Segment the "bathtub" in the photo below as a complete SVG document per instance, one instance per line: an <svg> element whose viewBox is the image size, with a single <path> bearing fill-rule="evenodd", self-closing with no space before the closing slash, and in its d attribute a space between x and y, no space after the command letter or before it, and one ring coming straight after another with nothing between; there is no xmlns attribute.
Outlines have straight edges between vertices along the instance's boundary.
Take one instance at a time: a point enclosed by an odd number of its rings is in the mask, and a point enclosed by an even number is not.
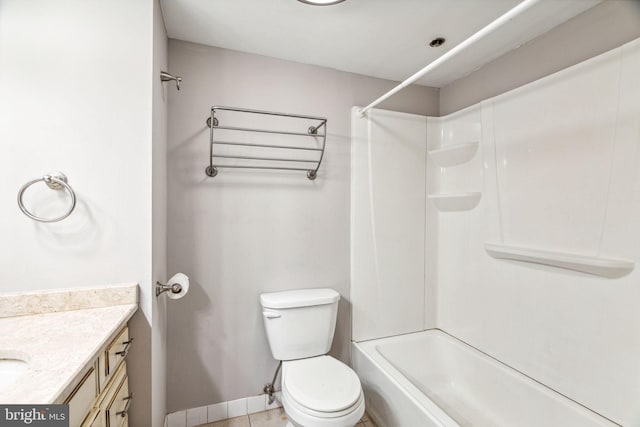
<svg viewBox="0 0 640 427"><path fill-rule="evenodd" d="M379 427L576 427L619 426L610 421L440 330L434 329L416 333L357 343L353 343L352 359L354 368L361 379L366 399L367 411Z"/></svg>

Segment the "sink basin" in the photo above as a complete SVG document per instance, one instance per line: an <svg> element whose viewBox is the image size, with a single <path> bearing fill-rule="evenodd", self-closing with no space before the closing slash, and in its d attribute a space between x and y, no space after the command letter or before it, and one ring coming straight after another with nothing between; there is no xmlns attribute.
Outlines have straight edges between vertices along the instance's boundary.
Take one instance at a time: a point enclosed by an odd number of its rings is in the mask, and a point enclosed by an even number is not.
<svg viewBox="0 0 640 427"><path fill-rule="evenodd" d="M14 383L19 377L23 373L27 370L28 363L23 360L12 358L0 358L0 393L6 389Z"/></svg>

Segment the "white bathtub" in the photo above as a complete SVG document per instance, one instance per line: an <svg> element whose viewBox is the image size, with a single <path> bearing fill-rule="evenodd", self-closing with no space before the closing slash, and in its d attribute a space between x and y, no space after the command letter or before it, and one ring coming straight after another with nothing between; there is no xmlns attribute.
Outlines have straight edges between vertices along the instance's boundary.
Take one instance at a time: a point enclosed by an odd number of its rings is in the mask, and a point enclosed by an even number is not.
<svg viewBox="0 0 640 427"><path fill-rule="evenodd" d="M367 410L380 427L456 427L460 426L487 427L588 427L617 425L567 398L439 330L438 329L353 344L352 358L354 367L362 382L366 399Z"/></svg>

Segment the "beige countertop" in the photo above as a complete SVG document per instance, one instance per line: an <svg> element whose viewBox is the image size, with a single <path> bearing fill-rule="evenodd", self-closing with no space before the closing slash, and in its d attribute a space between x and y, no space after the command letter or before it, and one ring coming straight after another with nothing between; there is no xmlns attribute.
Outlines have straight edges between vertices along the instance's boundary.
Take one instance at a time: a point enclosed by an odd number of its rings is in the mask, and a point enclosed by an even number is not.
<svg viewBox="0 0 640 427"><path fill-rule="evenodd" d="M95 360L137 310L137 296L131 302L131 286L135 294L136 285L120 286L116 290L128 292L128 296L116 301L117 305L91 306L96 304L87 303L88 307L66 311L64 305L53 312L22 315L10 314L14 317L0 317L0 358L15 358L29 362L26 371L10 386L0 393L0 404L34 404L61 403L92 365ZM60 293L46 291L58 299ZM16 302L16 295L11 295L12 301ZM107 287L106 293L112 293ZM69 299L65 296L65 305ZM33 299L33 293L28 296Z"/></svg>

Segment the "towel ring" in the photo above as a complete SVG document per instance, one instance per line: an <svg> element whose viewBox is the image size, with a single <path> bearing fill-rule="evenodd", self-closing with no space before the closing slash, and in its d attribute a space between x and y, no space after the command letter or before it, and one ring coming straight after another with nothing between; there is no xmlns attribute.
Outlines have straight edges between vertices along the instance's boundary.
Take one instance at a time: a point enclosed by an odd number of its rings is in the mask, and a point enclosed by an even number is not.
<svg viewBox="0 0 640 427"><path fill-rule="evenodd" d="M41 178L35 179L28 182L22 186L18 193L18 206L23 213L30 218L36 221L46 223L58 222L68 217L73 211L76 205L76 196L74 191L67 182L67 178L62 172L52 172L52 173L45 175ZM46 183L48 187L54 190L67 190L67 191L71 197L71 204L69 210L61 216L54 218L42 218L35 215L28 211L24 205L23 196L26 189L32 185L41 181Z"/></svg>

